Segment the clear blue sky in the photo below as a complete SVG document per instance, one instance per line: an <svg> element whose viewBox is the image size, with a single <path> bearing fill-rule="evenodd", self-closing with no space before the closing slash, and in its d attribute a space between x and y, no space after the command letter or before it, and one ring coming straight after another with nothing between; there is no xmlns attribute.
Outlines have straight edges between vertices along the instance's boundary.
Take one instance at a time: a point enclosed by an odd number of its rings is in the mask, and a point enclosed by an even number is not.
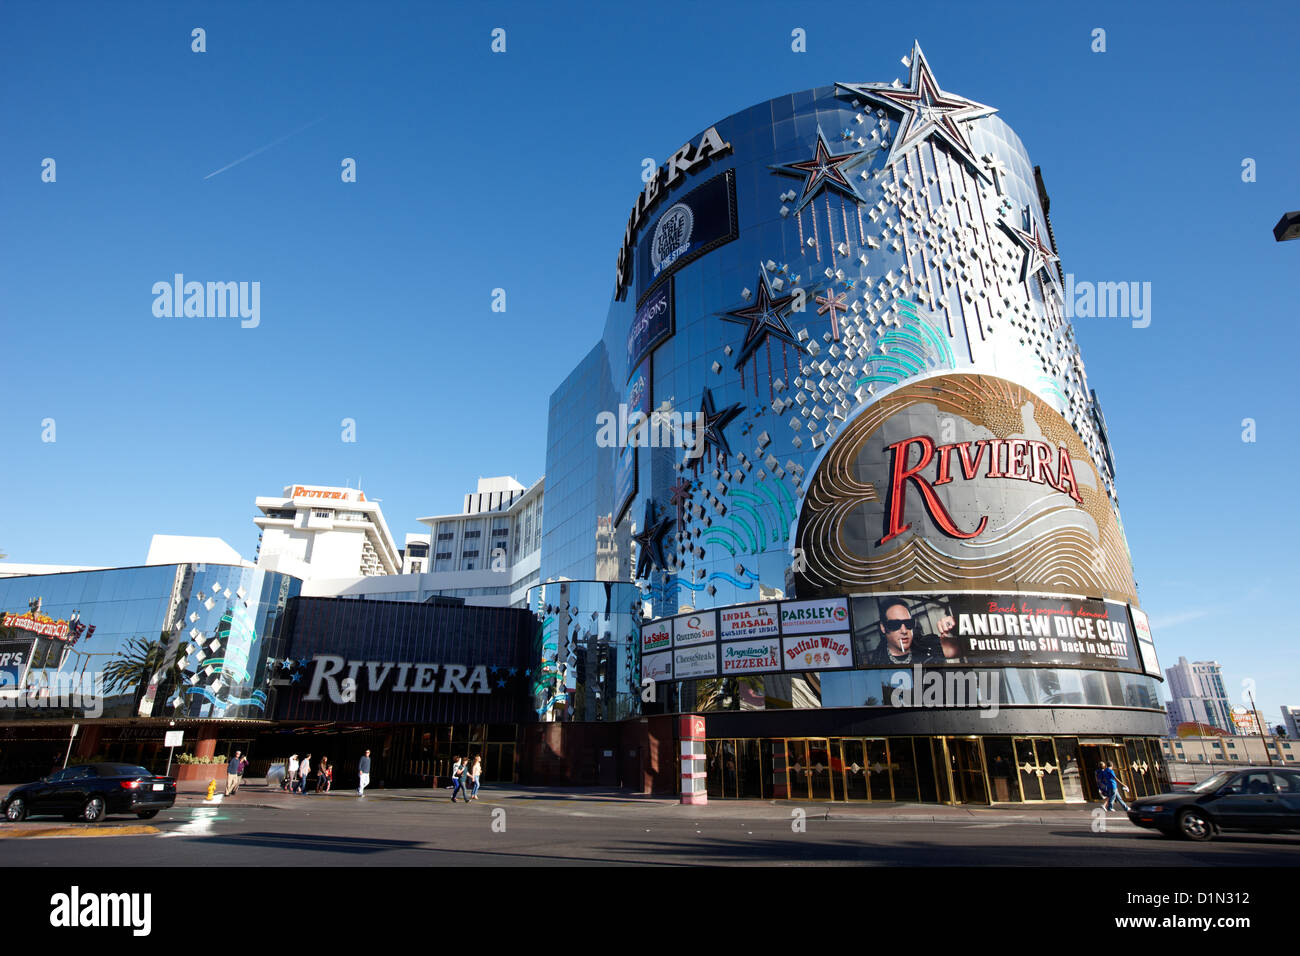
<svg viewBox="0 0 1300 956"><path fill-rule="evenodd" d="M838 81L869 82L906 75L899 61L917 38L944 88L998 108L1045 173L1063 265L1079 279L1152 282L1152 325L1140 330L1119 319L1077 319L1083 356L1108 418L1129 544L1163 660L1218 658L1235 703L1248 679L1270 724L1280 703L1300 704L1300 655L1294 653L1297 435L1296 312L1300 243L1275 244L1269 230L1283 210L1300 208L1300 105L1294 52L1300 17L1295 4L716 4L588 5L9 3L0 10L0 548L20 563L140 564L153 532L221 536L249 556L256 545L253 499L291 482L365 485L400 540L421 515L455 510L478 476L512 474L529 484L544 471L547 396L601 333L621 234L647 156L659 161L709 123L776 95ZM236 320L154 318L151 286L179 272L192 279L260 281L261 327L242 330ZM340 182L342 158L356 158L357 183ZM191 53L192 28L206 29L207 53ZM57 160L57 183L40 182L43 158ZM506 53L490 52L492 28L506 29ZM356 419L357 442L341 442L341 419ZM507 312L490 311L496 287L507 289ZM791 51L793 29L807 31L807 53ZM1256 420L1257 442L1242 442L1242 419ZM1257 182L1241 181L1245 157L1257 161ZM1106 53L1090 51L1096 27L1106 29ZM54 418L56 442L42 442L42 420ZM271 143L276 144L217 175L209 174Z"/></svg>

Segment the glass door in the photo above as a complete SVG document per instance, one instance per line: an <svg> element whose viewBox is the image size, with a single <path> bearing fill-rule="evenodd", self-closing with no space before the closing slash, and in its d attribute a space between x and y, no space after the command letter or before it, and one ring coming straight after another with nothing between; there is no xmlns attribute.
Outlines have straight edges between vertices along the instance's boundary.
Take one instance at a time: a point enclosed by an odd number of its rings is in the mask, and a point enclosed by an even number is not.
<svg viewBox="0 0 1300 956"><path fill-rule="evenodd" d="M846 738L841 741L842 760L845 798L850 801L867 800L871 798L869 783L870 771L867 766L865 741L858 739Z"/></svg>
<svg viewBox="0 0 1300 956"><path fill-rule="evenodd" d="M1157 783L1157 767L1147 759L1148 756L1144 739L1126 738L1125 745L1132 778L1132 795L1136 797L1147 797L1160 792Z"/></svg>
<svg viewBox="0 0 1300 956"><path fill-rule="evenodd" d="M833 799L832 785L833 771L833 759L828 739L812 739L808 742L809 764L809 783L811 799L825 801Z"/></svg>
<svg viewBox="0 0 1300 956"><path fill-rule="evenodd" d="M987 784L983 769L983 762L978 738L948 737L947 744L953 784L954 802L964 804L986 804L990 802Z"/></svg>
<svg viewBox="0 0 1300 956"><path fill-rule="evenodd" d="M865 740L867 760L866 766L870 799L874 801L891 801L895 799L891 771L890 749L887 741L883 738Z"/></svg>
<svg viewBox="0 0 1300 956"><path fill-rule="evenodd" d="M810 799L811 788L810 783L811 772L807 740L787 739L785 751L787 779L787 792L790 799L803 800Z"/></svg>
<svg viewBox="0 0 1300 956"><path fill-rule="evenodd" d="M1017 768L1025 802L1059 801L1064 799L1059 766L1052 738L1015 738L1014 743Z"/></svg>

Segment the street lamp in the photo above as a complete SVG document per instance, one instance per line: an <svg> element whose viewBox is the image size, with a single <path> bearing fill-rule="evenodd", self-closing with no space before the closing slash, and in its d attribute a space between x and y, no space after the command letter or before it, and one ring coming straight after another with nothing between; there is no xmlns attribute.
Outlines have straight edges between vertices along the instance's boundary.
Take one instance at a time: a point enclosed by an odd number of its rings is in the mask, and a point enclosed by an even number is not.
<svg viewBox="0 0 1300 956"><path fill-rule="evenodd" d="M1292 211L1284 214L1273 228L1275 240L1279 242L1300 238L1300 211Z"/></svg>

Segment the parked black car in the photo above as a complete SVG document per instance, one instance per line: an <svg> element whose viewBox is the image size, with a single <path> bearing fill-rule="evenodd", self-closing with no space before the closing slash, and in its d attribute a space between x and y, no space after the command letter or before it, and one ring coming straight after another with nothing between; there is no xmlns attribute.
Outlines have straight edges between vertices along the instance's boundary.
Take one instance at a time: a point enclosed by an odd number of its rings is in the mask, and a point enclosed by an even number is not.
<svg viewBox="0 0 1300 956"><path fill-rule="evenodd" d="M1141 798L1134 802L1127 813L1130 821L1138 826L1156 829L1168 836L1179 836L1198 841L1209 841L1222 829L1270 832L1300 828L1300 771L1265 767L1249 767L1238 770L1221 772L1186 791Z"/></svg>
<svg viewBox="0 0 1300 956"><path fill-rule="evenodd" d="M108 814L133 814L142 819L153 818L160 810L173 807L176 797L176 780L156 776L141 766L117 763L96 763L65 768L35 782L14 788L0 803L0 811L8 821L18 822L30 815L60 815L93 823L101 820Z"/></svg>

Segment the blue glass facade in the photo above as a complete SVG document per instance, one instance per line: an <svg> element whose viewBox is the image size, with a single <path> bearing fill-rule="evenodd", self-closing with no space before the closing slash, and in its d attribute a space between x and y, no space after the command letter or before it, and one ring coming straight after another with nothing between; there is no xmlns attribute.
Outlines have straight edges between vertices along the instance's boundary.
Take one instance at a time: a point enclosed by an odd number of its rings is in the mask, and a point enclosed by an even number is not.
<svg viewBox="0 0 1300 956"><path fill-rule="evenodd" d="M728 117L689 139L661 168L631 210L602 339L552 395L541 580L570 576L636 584L648 619L771 599L988 593L1012 610L1023 595L1045 616L1051 600L1109 602L1127 647L1127 674L1028 663L989 671L1007 707L1042 708L1012 733L1046 729L1071 707L1123 708L1144 713L1116 718L1115 733L1160 735L1159 670L1136 596L1104 422L1064 309L1063 283L1042 181L1016 134L988 107L940 89L918 48L906 85L836 84L776 98ZM858 669L671 680L649 712L830 709L886 706L875 671ZM896 665L921 664L874 622L855 638ZM928 733L980 733L974 712L949 711ZM639 406L663 413L639 434L621 425ZM599 564L594 546L604 535L618 560ZM628 401L642 375L649 383L649 397ZM830 724L804 730L833 735Z"/></svg>
<svg viewBox="0 0 1300 956"><path fill-rule="evenodd" d="M103 718L213 718L268 719L272 709L267 660L280 656L286 639L282 620L288 601L299 593L301 582L291 576L235 566L185 564L114 569L0 579L0 611L4 612L0 654L12 655L0 678L13 706L1 720L85 715L85 710L45 706L58 703L59 690L84 689L88 695L102 687Z"/></svg>

